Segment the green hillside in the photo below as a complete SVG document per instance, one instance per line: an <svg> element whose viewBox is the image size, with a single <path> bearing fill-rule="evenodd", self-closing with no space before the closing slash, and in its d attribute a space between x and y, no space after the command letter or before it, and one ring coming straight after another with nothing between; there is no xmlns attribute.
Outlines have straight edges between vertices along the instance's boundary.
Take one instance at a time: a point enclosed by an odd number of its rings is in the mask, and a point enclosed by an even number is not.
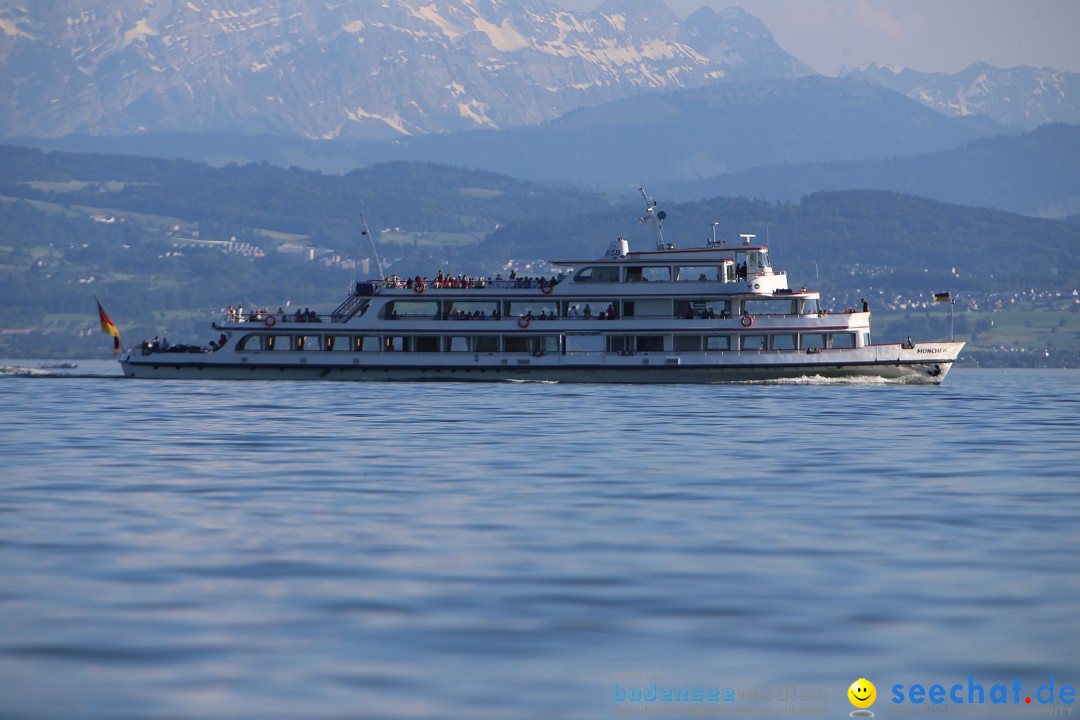
<svg viewBox="0 0 1080 720"><path fill-rule="evenodd" d="M338 176L260 165L216 169L194 163L0 148L0 309L3 313L0 356L95 355L107 348L97 328L93 297L98 295L129 342L156 335L205 341L209 319L228 304L332 308L353 280L377 274L370 243L360 233L359 211L365 209L386 274L433 276L439 269L489 275L506 270L508 259L524 273L549 273L545 260L600 257L611 239L624 235L638 250L652 247L651 229L638 223L642 203L527 183L491 174L416 163L396 163ZM666 238L680 247L702 245L716 221L718 237L736 240L747 231L771 245L777 266L788 270L793 285L821 288L829 307L848 307L867 296L876 312L876 338L940 337L947 333L941 309L925 306L931 293L949 288L967 300L958 310L957 334L975 334L976 346L992 353L1050 350L1053 363L1080 349L1073 322L1077 305L1072 293L1080 284L1080 226L882 192L815 193L797 204L721 198L687 204L666 204Z"/></svg>

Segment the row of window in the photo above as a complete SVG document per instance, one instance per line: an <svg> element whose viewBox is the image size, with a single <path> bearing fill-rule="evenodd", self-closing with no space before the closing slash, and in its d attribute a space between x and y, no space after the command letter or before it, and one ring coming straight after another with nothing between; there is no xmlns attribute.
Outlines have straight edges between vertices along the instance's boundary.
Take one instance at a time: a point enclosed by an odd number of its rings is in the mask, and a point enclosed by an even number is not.
<svg viewBox="0 0 1080 720"><path fill-rule="evenodd" d="M594 318L611 311L618 317L663 317L667 318L712 317L729 317L733 315L817 315L820 309L818 299L809 298L774 297L766 299L686 299L656 298L610 301L599 299L556 300L550 299L473 301L422 299L396 300L386 303L380 315L386 319L494 319L528 316L533 317Z"/></svg>
<svg viewBox="0 0 1080 720"><path fill-rule="evenodd" d="M856 346L856 334L851 332L828 333L728 334L651 334L513 335L348 335L253 334L242 337L236 349L243 351L338 352L431 352L516 353L555 353L588 351L629 352L688 352L741 350L814 350L834 348L852 348ZM870 344L869 333L863 333L863 344Z"/></svg>
<svg viewBox="0 0 1080 720"><path fill-rule="evenodd" d="M673 277L676 282L719 282L732 283L741 277L746 277L748 268L752 274L770 267L770 261L766 250L746 252L746 262L738 265L732 260L723 260L719 264L697 265L597 265L584 267L575 273L574 282L671 282Z"/></svg>

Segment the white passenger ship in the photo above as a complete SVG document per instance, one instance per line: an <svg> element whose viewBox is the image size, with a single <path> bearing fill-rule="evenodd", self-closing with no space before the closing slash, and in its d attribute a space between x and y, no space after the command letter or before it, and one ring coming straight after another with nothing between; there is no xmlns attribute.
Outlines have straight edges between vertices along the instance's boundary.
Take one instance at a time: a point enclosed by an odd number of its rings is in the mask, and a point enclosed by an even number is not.
<svg viewBox="0 0 1080 720"><path fill-rule="evenodd" d="M872 344L869 311L828 312L821 307L819 292L790 288L786 273L773 269L768 249L743 234L742 244L730 246L710 241L704 248L677 249L663 240L661 213L646 199L646 221L654 224L657 249L631 252L625 239L612 242L603 259L552 261L565 272L555 278L377 280L357 283L345 300L331 313L233 313L213 326L221 337L208 348L165 348L149 343L127 350L120 361L127 377L215 379L541 381L658 383L704 383L812 378L875 378L900 382L935 384L942 383L964 343L951 341Z"/></svg>

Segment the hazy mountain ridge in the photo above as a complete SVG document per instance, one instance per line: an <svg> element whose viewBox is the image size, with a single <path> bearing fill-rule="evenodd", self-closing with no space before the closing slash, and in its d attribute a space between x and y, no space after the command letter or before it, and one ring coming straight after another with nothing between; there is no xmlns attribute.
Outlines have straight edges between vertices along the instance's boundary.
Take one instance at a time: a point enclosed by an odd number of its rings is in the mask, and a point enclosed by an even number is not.
<svg viewBox="0 0 1080 720"><path fill-rule="evenodd" d="M572 109L655 89L695 87L725 79L795 77L813 72L781 49L760 21L736 8L718 14L704 7L682 23L661 0L609 0L596 11L581 14L563 10L547 0L438 0L337 1L265 0L258 5L234 0L111 0L107 9L72 0L27 5L16 0L0 1L0 83L9 95L0 106L0 135L126 134L148 131L234 131L294 134L311 138L384 138L485 127L502 128L547 121Z"/></svg>
<svg viewBox="0 0 1080 720"><path fill-rule="evenodd" d="M939 151L1007 130L984 117L948 118L894 91L855 80L814 76L789 80L719 83L699 88L643 94L572 112L543 125L506 129L420 135L391 142L308 141L286 136L250 136L202 133L98 137L76 136L54 139L21 138L20 143L75 152L105 152L196 159L215 163L262 161L336 172L390 160L429 161L494 172L533 181L568 183L583 187L615 189L682 180L697 180L755 167L781 164L881 158Z"/></svg>
<svg viewBox="0 0 1080 720"><path fill-rule="evenodd" d="M871 64L855 68L843 67L839 75L880 85L904 94L948 116L966 116L983 114L1002 124L1027 129L1052 122L1080 123L1080 104L1075 97L1080 88L1080 74L1051 69L1021 66L1003 69L984 63L976 63L957 73L927 73L887 65Z"/></svg>
<svg viewBox="0 0 1080 720"><path fill-rule="evenodd" d="M670 183L654 185L654 191L667 197L683 200L716 196L742 196L777 201L795 201L812 192L869 189L909 193L940 201L964 205L988 207L1042 217L1063 218L1080 211L1080 168L1075 159L1080 156L1080 126L1060 123L1043 126L1029 133L982 138L942 152L862 161L787 164L756 168L691 182Z"/></svg>
<svg viewBox="0 0 1080 720"><path fill-rule="evenodd" d="M690 180L763 165L843 159L850 160L938 151L1003 130L989 122L963 118L947 118L891 90L852 80L812 76L799 79L715 84L698 88L633 96L595 107L579 109L542 126L410 138L390 144L367 144L355 152L371 161L399 159L434 161L495 172L536 181L573 183L588 187L615 189L670 180Z"/></svg>

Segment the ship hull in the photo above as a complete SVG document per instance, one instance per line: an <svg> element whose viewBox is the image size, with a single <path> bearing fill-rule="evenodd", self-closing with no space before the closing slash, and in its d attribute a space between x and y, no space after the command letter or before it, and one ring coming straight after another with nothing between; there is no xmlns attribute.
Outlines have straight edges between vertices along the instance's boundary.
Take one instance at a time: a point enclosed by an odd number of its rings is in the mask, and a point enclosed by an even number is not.
<svg viewBox="0 0 1080 720"><path fill-rule="evenodd" d="M909 384L940 384L944 380L964 343L921 343L911 348L895 345L873 346L849 350L832 350L819 353L728 353L718 358L699 354L687 356L666 354L624 355L591 352L579 358L567 355L539 356L509 356L470 354L448 359L445 354L409 353L386 357L390 353L374 353L375 357L345 358L340 361L327 361L322 358L282 358L265 356L225 357L215 355L157 353L148 355L127 355L120 361L126 377L157 379L348 381L444 381L477 382L520 381L591 383L721 383L810 379L859 381L868 379Z"/></svg>

